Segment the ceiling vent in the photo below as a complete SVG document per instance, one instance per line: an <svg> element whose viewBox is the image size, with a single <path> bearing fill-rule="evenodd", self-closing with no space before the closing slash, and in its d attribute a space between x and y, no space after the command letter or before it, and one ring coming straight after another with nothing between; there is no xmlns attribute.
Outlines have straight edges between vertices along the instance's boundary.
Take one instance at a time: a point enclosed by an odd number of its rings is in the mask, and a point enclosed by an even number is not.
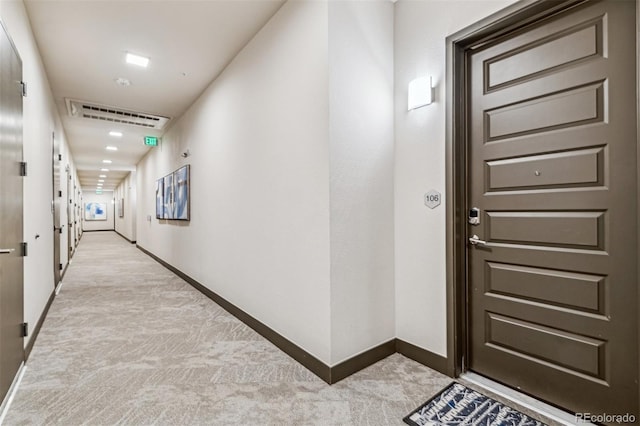
<svg viewBox="0 0 640 426"><path fill-rule="evenodd" d="M97 104L89 102L70 99L65 99L68 113L72 117L103 121L115 123L126 124L144 128L162 130L166 124L170 119L166 117L150 114L126 110L114 107Z"/></svg>

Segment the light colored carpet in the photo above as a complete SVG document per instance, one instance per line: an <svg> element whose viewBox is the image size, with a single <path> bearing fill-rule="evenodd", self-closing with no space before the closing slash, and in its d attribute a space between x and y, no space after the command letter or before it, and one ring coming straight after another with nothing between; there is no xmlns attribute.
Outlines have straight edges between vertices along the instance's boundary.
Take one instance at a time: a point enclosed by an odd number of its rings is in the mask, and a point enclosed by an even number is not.
<svg viewBox="0 0 640 426"><path fill-rule="evenodd" d="M113 232L85 233L64 279L61 293L54 301L29 359L25 376L5 420L5 425L116 425L219 425L236 424L259 425L273 424L292 425L400 425L402 418L448 384L451 379L402 356L396 354L332 386L328 385L196 290Z"/></svg>

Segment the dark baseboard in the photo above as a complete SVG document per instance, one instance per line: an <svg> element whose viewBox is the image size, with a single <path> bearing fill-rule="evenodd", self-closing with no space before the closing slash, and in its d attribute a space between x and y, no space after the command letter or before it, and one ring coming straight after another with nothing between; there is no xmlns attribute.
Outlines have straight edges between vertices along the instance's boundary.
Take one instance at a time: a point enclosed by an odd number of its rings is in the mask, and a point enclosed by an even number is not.
<svg viewBox="0 0 640 426"><path fill-rule="evenodd" d="M398 339L392 339L336 365L331 367L247 313L197 281L142 247L136 244L137 248L177 275L196 289L265 338L328 384L333 384L397 352L446 375L446 358L440 356Z"/></svg>
<svg viewBox="0 0 640 426"><path fill-rule="evenodd" d="M397 338L395 348L397 352L426 366L448 376L450 375L447 366L447 358L436 354L407 342Z"/></svg>
<svg viewBox="0 0 640 426"><path fill-rule="evenodd" d="M132 244L136 244L136 241L133 241L128 238L116 230L114 232L130 243Z"/></svg>
<svg viewBox="0 0 640 426"><path fill-rule="evenodd" d="M392 339L387 342L381 344L332 367L331 368L331 372L330 383L333 384L363 369L372 365L396 352L396 339Z"/></svg>
<svg viewBox="0 0 640 426"><path fill-rule="evenodd" d="M287 339L242 310L217 294L181 271L174 267L139 245L137 245L137 248L177 275L238 319L271 342L277 347L297 361L326 382L330 384L331 378L331 374L330 367Z"/></svg>
<svg viewBox="0 0 640 426"><path fill-rule="evenodd" d="M102 229L100 230L83 230L83 233L102 232L113 232L116 230L114 229Z"/></svg>
<svg viewBox="0 0 640 426"><path fill-rule="evenodd" d="M30 355L32 350L41 328L45 320L51 306L55 298L55 289L51 294L49 299L37 323L31 332L31 338L27 344L25 348L25 362L27 361Z"/></svg>

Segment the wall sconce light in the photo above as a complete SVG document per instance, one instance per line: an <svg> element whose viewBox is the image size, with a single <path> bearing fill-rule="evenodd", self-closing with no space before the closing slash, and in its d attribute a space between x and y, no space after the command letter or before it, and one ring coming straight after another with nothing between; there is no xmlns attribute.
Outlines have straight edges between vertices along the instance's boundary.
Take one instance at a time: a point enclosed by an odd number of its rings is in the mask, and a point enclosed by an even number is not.
<svg viewBox="0 0 640 426"><path fill-rule="evenodd" d="M408 90L408 110L416 109L430 104L433 102L432 83L432 76L422 77L414 79L409 83Z"/></svg>

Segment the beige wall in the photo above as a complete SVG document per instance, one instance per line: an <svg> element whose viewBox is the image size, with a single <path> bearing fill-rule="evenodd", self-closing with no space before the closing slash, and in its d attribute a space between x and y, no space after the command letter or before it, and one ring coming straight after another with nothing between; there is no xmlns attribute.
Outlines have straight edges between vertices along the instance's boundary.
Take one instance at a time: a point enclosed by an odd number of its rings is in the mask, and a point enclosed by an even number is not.
<svg viewBox="0 0 640 426"><path fill-rule="evenodd" d="M393 243L393 4L389 2L291 2L286 3L180 120L163 137L162 145L150 153L138 166L139 205L138 244L205 285L329 365L336 364L394 337ZM155 220L155 180L187 163L191 165L191 219L190 223ZM179 154L188 149L192 155L184 160Z"/></svg>
<svg viewBox="0 0 640 426"><path fill-rule="evenodd" d="M327 57L327 4L323 2L287 2L163 137L161 146L154 148L138 166L138 244L184 272L325 362L330 362L329 261L329 127ZM155 217L155 180L185 164L191 164L191 222L158 221ZM185 159L180 154L188 149L192 155Z"/></svg>
<svg viewBox="0 0 640 426"><path fill-rule="evenodd" d="M84 219L85 211L85 206L89 203L97 202L106 204L107 208L107 220L83 220L83 231L100 231L115 230L114 224L115 222L115 214L114 191L105 191L101 194L97 194L94 192L88 192L83 194L82 214Z"/></svg>
<svg viewBox="0 0 640 426"><path fill-rule="evenodd" d="M446 232L445 199L434 211L424 205L424 194L433 189L445 194L445 101L446 37L514 2L513 0L400 0L395 5L395 176L395 276L397 337L439 355L446 356L446 280L445 236ZM431 74L435 88L435 102L428 106L407 112L407 86L414 78Z"/></svg>
<svg viewBox="0 0 640 426"><path fill-rule="evenodd" d="M130 241L136 241L136 219L137 207L136 184L136 173L135 171L128 174L124 180L117 187L114 192L116 210L115 219L115 230ZM118 213L118 204L122 198L124 201L124 216L120 217Z"/></svg>
<svg viewBox="0 0 640 426"><path fill-rule="evenodd" d="M330 184L331 321L332 364L338 363L395 337L394 315L393 224L393 6L391 2L331 1L329 5L329 38Z"/></svg>

